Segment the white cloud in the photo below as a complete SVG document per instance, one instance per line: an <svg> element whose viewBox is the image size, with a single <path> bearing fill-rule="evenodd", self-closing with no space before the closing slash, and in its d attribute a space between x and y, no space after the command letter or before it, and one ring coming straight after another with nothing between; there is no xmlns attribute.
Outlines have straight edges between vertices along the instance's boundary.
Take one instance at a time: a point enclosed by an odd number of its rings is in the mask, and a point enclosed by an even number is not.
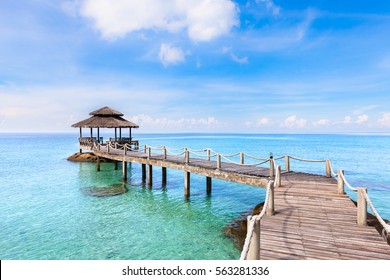
<svg viewBox="0 0 390 280"><path fill-rule="evenodd" d="M102 33L103 38L114 39L123 37L129 33L142 30L161 30L175 33L181 31L186 30L190 39L195 42L210 41L220 36L228 34L232 28L239 25L238 15L239 11L237 6L232 0L144 0L140 1L136 0L119 0L115 1L107 0L84 0L81 6L81 15L86 17L92 19L95 28Z"/></svg>
<svg viewBox="0 0 390 280"><path fill-rule="evenodd" d="M145 114L141 114L131 117L129 120L141 126L139 127L145 128L146 130L150 129L155 130L174 130L176 131L182 129L200 129L198 130L213 128L219 127L220 123L215 117L199 118L182 118L178 119L160 118L153 118L150 116Z"/></svg>
<svg viewBox="0 0 390 280"><path fill-rule="evenodd" d="M259 119L256 125L258 127L271 125L272 123L270 119L265 117L260 119Z"/></svg>
<svg viewBox="0 0 390 280"><path fill-rule="evenodd" d="M321 119L313 124L316 126L326 126L330 125L331 121L330 123L330 120L326 119Z"/></svg>
<svg viewBox="0 0 390 280"><path fill-rule="evenodd" d="M390 127L390 112L385 112L387 113L383 113L381 118L378 121L378 123L382 126L386 127Z"/></svg>
<svg viewBox="0 0 390 280"><path fill-rule="evenodd" d="M362 124L367 122L369 118L368 115L364 114L363 115L359 115L357 118L356 123L358 124Z"/></svg>
<svg viewBox="0 0 390 280"><path fill-rule="evenodd" d="M159 57L160 60L165 67L166 67L171 64L177 64L181 63L185 61L185 53L180 48L171 46L170 44L163 43L160 48Z"/></svg>
<svg viewBox="0 0 390 280"><path fill-rule="evenodd" d="M349 116L345 116L342 123L345 124L351 124L352 122L352 118Z"/></svg>
<svg viewBox="0 0 390 280"><path fill-rule="evenodd" d="M304 128L307 124L307 120L303 119L298 119L296 115L292 115L288 117L287 117L282 124L283 127L292 128Z"/></svg>
<svg viewBox="0 0 390 280"><path fill-rule="evenodd" d="M234 53L231 53L230 55L233 61L234 61L240 64L247 64L248 62L248 58L247 56L241 57L236 56Z"/></svg>
<svg viewBox="0 0 390 280"><path fill-rule="evenodd" d="M256 0L257 3L264 3L267 9L267 10L271 11L274 16L275 16L279 15L280 11L281 8L275 4L272 0Z"/></svg>

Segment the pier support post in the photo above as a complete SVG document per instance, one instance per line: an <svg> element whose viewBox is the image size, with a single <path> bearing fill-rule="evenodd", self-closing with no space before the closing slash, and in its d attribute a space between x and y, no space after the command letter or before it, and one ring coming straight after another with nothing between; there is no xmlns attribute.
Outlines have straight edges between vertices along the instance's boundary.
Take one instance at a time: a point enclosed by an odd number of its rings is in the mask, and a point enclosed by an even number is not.
<svg viewBox="0 0 390 280"><path fill-rule="evenodd" d="M290 170L290 156L286 155L285 158L285 169L288 173Z"/></svg>
<svg viewBox="0 0 390 280"><path fill-rule="evenodd" d="M251 242L247 256L246 260L259 260L260 258L260 220L254 219L252 222L252 216L248 216L247 219L247 227L249 230L251 222L252 223L256 223L254 225L254 229Z"/></svg>
<svg viewBox="0 0 390 280"><path fill-rule="evenodd" d="M367 203L365 199L364 194L367 193L367 188L358 188L357 191L357 199L358 197L357 206L357 224L359 225L366 226L367 224Z"/></svg>
<svg viewBox="0 0 390 280"><path fill-rule="evenodd" d="M115 170L118 170L118 161L115 160L114 165L115 163Z"/></svg>
<svg viewBox="0 0 390 280"><path fill-rule="evenodd" d="M266 210L267 217L268 216L273 216L275 214L274 205L274 181L271 181L267 184L269 184L270 190L269 197L268 206Z"/></svg>
<svg viewBox="0 0 390 280"><path fill-rule="evenodd" d="M274 161L272 157L269 159L270 165L270 177L274 177L275 175Z"/></svg>
<svg viewBox="0 0 390 280"><path fill-rule="evenodd" d="M122 174L123 172L122 176L123 175L122 177L123 181L127 181L127 163L126 161L122 161Z"/></svg>
<svg viewBox="0 0 390 280"><path fill-rule="evenodd" d="M185 170L184 175L184 194L185 198L188 198L190 195L190 172L186 172Z"/></svg>
<svg viewBox="0 0 390 280"><path fill-rule="evenodd" d="M341 168L338 172L338 194L345 194L344 187L344 181L342 177L343 174L344 176L344 170L341 170Z"/></svg>
<svg viewBox="0 0 390 280"><path fill-rule="evenodd" d="M187 148L186 147L184 151L185 159L185 163L188 164L189 162L189 152Z"/></svg>
<svg viewBox="0 0 390 280"><path fill-rule="evenodd" d="M142 182L144 183L146 180L146 164L142 164Z"/></svg>
<svg viewBox="0 0 390 280"><path fill-rule="evenodd" d="M211 195L212 189L212 178L210 177L206 177L206 191L207 195Z"/></svg>
<svg viewBox="0 0 390 280"><path fill-rule="evenodd" d="M97 156L96 167L98 172L100 172L100 158L101 157Z"/></svg>
<svg viewBox="0 0 390 280"><path fill-rule="evenodd" d="M151 187L153 182L152 169L152 165L148 165L148 186L149 186Z"/></svg>
<svg viewBox="0 0 390 280"><path fill-rule="evenodd" d="M281 166L279 165L277 165L275 180L275 187L281 187L282 183L281 185Z"/></svg>
<svg viewBox="0 0 390 280"><path fill-rule="evenodd" d="M162 167L162 184L164 187L167 183L167 169L166 167Z"/></svg>
<svg viewBox="0 0 390 280"><path fill-rule="evenodd" d="M326 160L326 177L329 178L331 177L331 169L330 160Z"/></svg>
<svg viewBox="0 0 390 280"><path fill-rule="evenodd" d="M163 148L163 155L164 161L167 157L167 150L165 146Z"/></svg>

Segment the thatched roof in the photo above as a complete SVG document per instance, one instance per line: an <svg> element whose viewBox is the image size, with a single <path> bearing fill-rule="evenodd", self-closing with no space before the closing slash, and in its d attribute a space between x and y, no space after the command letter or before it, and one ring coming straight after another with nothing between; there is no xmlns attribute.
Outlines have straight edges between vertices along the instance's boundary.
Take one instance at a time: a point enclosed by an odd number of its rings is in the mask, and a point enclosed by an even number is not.
<svg viewBox="0 0 390 280"><path fill-rule="evenodd" d="M93 128L138 128L138 125L123 118L122 119L123 114L109 107L104 107L100 109L90 113L91 117L79 122L72 125L72 127Z"/></svg>
<svg viewBox="0 0 390 280"><path fill-rule="evenodd" d="M111 108L107 106L104 107L95 111L89 113L89 115L109 116L123 116L124 114Z"/></svg>

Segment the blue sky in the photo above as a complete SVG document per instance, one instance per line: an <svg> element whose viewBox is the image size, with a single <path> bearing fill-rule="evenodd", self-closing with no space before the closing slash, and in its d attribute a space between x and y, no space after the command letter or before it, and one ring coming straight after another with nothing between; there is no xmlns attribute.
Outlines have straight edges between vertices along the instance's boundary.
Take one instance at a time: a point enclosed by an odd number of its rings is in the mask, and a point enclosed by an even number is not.
<svg viewBox="0 0 390 280"><path fill-rule="evenodd" d="M70 125L87 117L89 112L107 105L124 113L126 117L140 125L138 132L206 132L267 133L319 133L390 132L390 1L362 1L212 0L122 0L118 1L106 0L0 0L0 132L15 131L73 131Z"/></svg>

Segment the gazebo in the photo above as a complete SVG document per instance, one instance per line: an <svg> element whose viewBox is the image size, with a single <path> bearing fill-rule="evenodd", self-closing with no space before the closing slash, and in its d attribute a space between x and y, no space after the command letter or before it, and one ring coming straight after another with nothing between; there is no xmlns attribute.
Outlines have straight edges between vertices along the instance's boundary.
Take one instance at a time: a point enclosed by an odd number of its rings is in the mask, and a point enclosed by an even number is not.
<svg viewBox="0 0 390 280"><path fill-rule="evenodd" d="M72 127L80 127L80 136L79 140L80 144L80 154L83 150L81 149L92 150L93 144L96 143L103 144L103 137L100 137L100 128L115 128L115 137L108 140L107 143L111 142L115 142L119 144L127 144L138 146L138 141L132 139L132 128L139 128L138 125L123 118L123 114L122 113L111 108L106 106L102 108L95 111L88 113L92 117L79 122L72 125ZM90 137L83 137L83 128L90 128ZM122 137L122 130L127 128L129 129L129 137ZM96 133L97 137L94 137L93 130L95 128L97 129ZM119 130L119 138L118 135L118 128Z"/></svg>

